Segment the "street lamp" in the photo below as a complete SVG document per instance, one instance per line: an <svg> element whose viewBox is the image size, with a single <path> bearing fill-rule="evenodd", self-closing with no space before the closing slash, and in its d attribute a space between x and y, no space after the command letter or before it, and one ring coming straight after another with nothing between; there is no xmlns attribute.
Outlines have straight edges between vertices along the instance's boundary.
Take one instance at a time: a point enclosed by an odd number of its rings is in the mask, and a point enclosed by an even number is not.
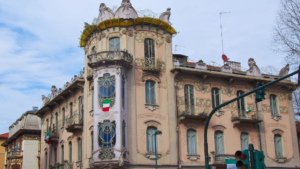
<svg viewBox="0 0 300 169"><path fill-rule="evenodd" d="M157 136L156 135L159 135L163 133L159 130L156 130L154 135L155 135L155 157L156 165L156 169L157 169L157 148L156 143L157 145L156 141L157 143Z"/></svg>

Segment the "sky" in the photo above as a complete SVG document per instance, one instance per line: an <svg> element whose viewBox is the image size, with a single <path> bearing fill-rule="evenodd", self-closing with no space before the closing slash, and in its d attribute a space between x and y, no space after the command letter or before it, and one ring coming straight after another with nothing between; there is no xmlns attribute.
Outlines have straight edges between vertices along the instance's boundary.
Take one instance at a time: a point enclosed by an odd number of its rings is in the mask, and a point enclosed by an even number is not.
<svg viewBox="0 0 300 169"><path fill-rule="evenodd" d="M100 3L105 3L107 7L120 6L122 0L53 0L49 1L41 0L16 0L12 1L0 0L0 134L8 131L8 127L27 110L32 110L32 106L42 107L41 95L47 96L51 91L51 86L61 87L75 75L79 74L84 65L84 50L78 47L79 43L80 31L83 31L84 22L92 23L93 19L98 16ZM183 1L175 0L153 0L149 1L131 0L133 7L137 10L149 9L158 14L165 12L167 8L171 8L171 16L170 21L172 25L179 33L173 39L173 53L177 44L176 53L187 55L190 61L197 61L202 60L207 63L217 62L214 64L222 66L223 62L221 58L222 54L220 23L220 12L231 12L222 16L224 52L231 61L241 62L243 70L248 69L247 60L253 57L259 67L274 66L280 70L284 65L284 55L273 51L271 42L277 14L279 7L279 0L253 0L249 1L233 0L187 0Z"/></svg>

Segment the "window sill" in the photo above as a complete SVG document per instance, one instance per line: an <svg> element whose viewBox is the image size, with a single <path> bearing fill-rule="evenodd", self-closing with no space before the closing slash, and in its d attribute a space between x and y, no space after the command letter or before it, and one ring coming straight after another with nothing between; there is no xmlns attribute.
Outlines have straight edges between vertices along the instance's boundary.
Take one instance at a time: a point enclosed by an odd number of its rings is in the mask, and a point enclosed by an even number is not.
<svg viewBox="0 0 300 169"><path fill-rule="evenodd" d="M194 161L198 160L199 158L200 160L200 155L196 154L188 154L187 157L187 159Z"/></svg>
<svg viewBox="0 0 300 169"><path fill-rule="evenodd" d="M158 159L159 158L161 157L161 154L157 153L155 156L155 153L148 153L147 152L146 157L152 160L155 160L156 159L156 155Z"/></svg>
<svg viewBox="0 0 300 169"><path fill-rule="evenodd" d="M154 111L154 110L159 108L159 105L153 104L145 104L145 108L147 108L152 111Z"/></svg>
<svg viewBox="0 0 300 169"><path fill-rule="evenodd" d="M278 163L282 163L286 162L287 158L283 157L277 157L276 160Z"/></svg>
<svg viewBox="0 0 300 169"><path fill-rule="evenodd" d="M224 111L219 109L219 111L218 109L215 113L215 115L219 117L219 116L224 115Z"/></svg>

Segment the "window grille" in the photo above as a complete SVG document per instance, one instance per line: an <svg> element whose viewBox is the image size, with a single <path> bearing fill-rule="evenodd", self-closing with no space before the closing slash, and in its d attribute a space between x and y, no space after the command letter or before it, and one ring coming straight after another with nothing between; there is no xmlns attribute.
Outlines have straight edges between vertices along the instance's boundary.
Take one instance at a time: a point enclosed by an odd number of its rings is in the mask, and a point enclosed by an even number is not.
<svg viewBox="0 0 300 169"><path fill-rule="evenodd" d="M146 97L146 104L156 104L156 97L155 84L156 86L155 82L151 81L146 81L145 85Z"/></svg>
<svg viewBox="0 0 300 169"><path fill-rule="evenodd" d="M195 154L197 153L197 149L196 132L195 130L190 129L188 130L187 131L187 146L188 154Z"/></svg>
<svg viewBox="0 0 300 169"><path fill-rule="evenodd" d="M191 115L195 113L195 109L194 96L194 87L191 85L185 85L184 89L185 97L185 101L186 113Z"/></svg>

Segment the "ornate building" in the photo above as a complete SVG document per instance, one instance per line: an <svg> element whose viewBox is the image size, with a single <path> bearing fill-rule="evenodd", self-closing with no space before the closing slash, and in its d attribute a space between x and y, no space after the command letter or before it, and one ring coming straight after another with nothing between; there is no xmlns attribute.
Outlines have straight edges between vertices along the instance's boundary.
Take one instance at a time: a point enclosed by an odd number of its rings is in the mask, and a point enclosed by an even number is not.
<svg viewBox="0 0 300 169"><path fill-rule="evenodd" d="M37 110L35 106L34 109L26 112L9 127L9 138L1 145L5 148L5 152L6 162L5 169L39 169L40 158L41 136L41 121L39 117L34 114Z"/></svg>
<svg viewBox="0 0 300 169"><path fill-rule="evenodd" d="M279 75L266 75L261 73L253 58L248 59L249 69L242 72L240 62L227 61L222 67L208 66L201 60L196 63L187 62L187 56L172 53L172 36L177 33L169 21L171 13L169 7L159 18L145 17L139 17L129 0L123 0L120 6L115 13L103 3L100 4L98 20L94 26L86 23L80 39L80 46L84 48L84 72L74 78L59 90L53 85L51 95L47 97L43 96L43 107L35 113L42 118L41 160L40 165L41 169L62 168L112 168L145 168L154 167L156 157L160 168L204 168L204 142L203 138L204 124L209 112L216 106L253 89L259 83L267 83L288 73L288 66L284 67ZM249 143L254 144L255 149L264 150L266 158L267 167L292 168L300 165L298 148L293 107L291 94L297 85L288 79L268 88L266 100L256 104L254 94L229 105L217 111L210 123L208 134L210 158L210 165L215 168L225 168L224 158L233 158L234 151L247 148ZM103 100L110 100L109 111L103 111ZM49 135L49 144L43 140ZM157 130L161 131L162 135L158 135L156 139ZM157 147L157 155L154 153Z"/></svg>

